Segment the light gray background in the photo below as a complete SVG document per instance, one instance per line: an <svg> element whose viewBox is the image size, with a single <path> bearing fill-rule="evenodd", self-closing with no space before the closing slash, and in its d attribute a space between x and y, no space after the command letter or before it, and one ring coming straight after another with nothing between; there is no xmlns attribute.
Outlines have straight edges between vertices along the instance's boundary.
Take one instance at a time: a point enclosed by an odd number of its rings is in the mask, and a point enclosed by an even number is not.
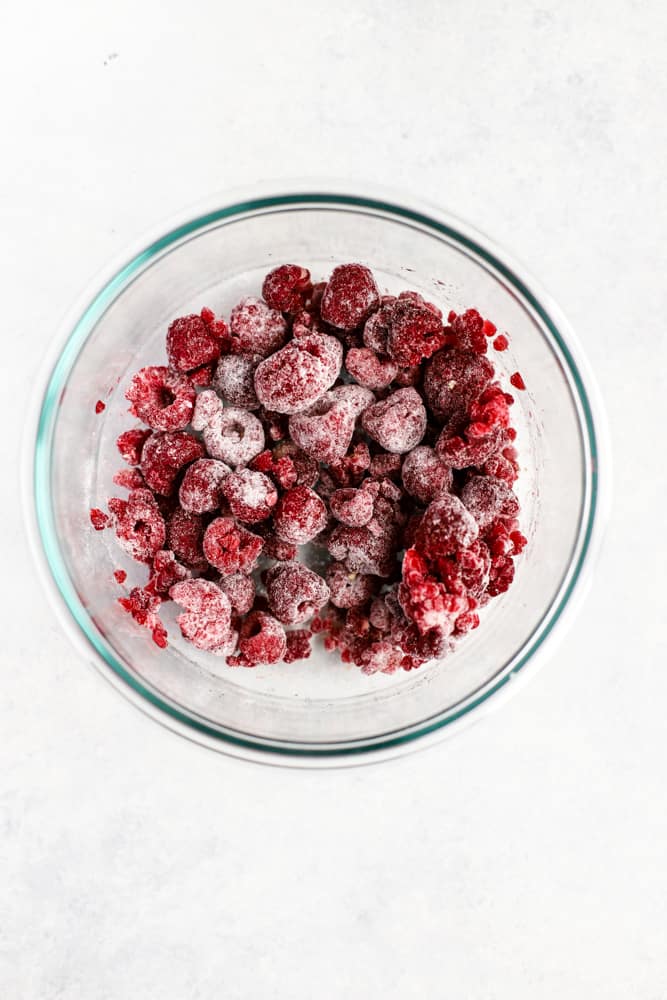
<svg viewBox="0 0 667 1000"><path fill-rule="evenodd" d="M667 697L665 455L666 17L661 0L528 2L347 0L256 3L72 0L63 4L8 4L0 33L4 151L0 167L2 301L1 490L2 566L0 845L0 993L7 1000L205 1000L449 997L481 1000L662 999L667 995L666 902L665 701ZM500 240L541 278L577 327L605 395L615 455L615 506L593 592L558 655L507 707L451 742L386 766L338 773L298 773L251 767L196 749L148 721L107 686L72 652L38 586L26 549L15 473L26 398L57 321L97 269L162 218L217 189L262 178L321 174L375 180L439 201Z"/></svg>

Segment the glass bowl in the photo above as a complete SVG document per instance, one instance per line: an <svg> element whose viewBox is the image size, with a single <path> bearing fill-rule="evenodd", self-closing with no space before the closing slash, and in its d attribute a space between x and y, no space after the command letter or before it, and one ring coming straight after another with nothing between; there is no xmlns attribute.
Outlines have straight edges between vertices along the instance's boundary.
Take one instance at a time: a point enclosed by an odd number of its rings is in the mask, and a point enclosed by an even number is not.
<svg viewBox="0 0 667 1000"><path fill-rule="evenodd" d="M571 330L551 300L489 240L443 211L402 201L393 203L377 192L353 195L330 189L244 196L231 203L210 205L156 237L104 280L68 321L36 406L29 493L33 533L39 565L70 633L109 680L149 715L197 742L229 754L283 764L343 764L390 756L427 743L479 716L509 690L511 680L541 659L581 596L599 534L607 456L596 393ZM281 261L304 264L318 281L336 265L350 260L366 262L389 293L414 287L446 312L473 306L511 336L511 350L493 357L506 376L519 368L529 389L517 393L513 413L521 464L522 527L529 540L511 589L484 609L481 626L461 642L453 655L412 672L368 677L320 649L302 663L232 670L216 657L184 644L165 605L171 645L163 651L119 608L113 571L120 566L128 571L127 587L144 581L141 568L124 559L111 532L91 531L89 510L117 492L111 477L120 464L113 441L130 422L124 393L130 374L143 365L163 362L165 328L174 317L209 307L225 315L241 295L258 294L264 273ZM97 398L107 403L103 414L94 415Z"/></svg>

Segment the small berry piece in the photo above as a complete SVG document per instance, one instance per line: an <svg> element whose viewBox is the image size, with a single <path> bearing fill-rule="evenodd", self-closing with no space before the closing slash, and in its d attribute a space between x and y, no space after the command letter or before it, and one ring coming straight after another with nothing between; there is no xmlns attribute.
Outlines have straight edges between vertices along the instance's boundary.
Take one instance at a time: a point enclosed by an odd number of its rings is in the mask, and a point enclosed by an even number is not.
<svg viewBox="0 0 667 1000"><path fill-rule="evenodd" d="M151 431L142 429L132 429L121 433L117 439L116 444L121 457L131 466L136 466L140 464L142 451L144 445L146 441L151 435Z"/></svg>
<svg viewBox="0 0 667 1000"><path fill-rule="evenodd" d="M167 648L167 632L159 618L158 613L162 599L148 588L133 587L129 596L118 598L118 603L126 612L130 614L137 623L151 631L153 640L160 648Z"/></svg>
<svg viewBox="0 0 667 1000"><path fill-rule="evenodd" d="M238 654L228 658L227 662L233 666L253 667L262 664L270 664L278 662L282 659L287 649L287 641L284 628L275 618L261 611L254 611L247 616L240 629L238 643Z"/></svg>
<svg viewBox="0 0 667 1000"><path fill-rule="evenodd" d="M230 517L221 517L214 520L206 529L203 540L203 551L207 561L225 577L239 572L250 573L255 565L263 546L262 538L239 525Z"/></svg>
<svg viewBox="0 0 667 1000"><path fill-rule="evenodd" d="M362 415L361 420L364 430L387 451L394 453L403 453L408 452L417 445L422 438L426 429L427 416L420 394L413 388L404 388L396 391L385 399L368 407Z"/></svg>
<svg viewBox="0 0 667 1000"><path fill-rule="evenodd" d="M95 530L99 531L103 530L111 523L111 519L99 508L90 508L90 520Z"/></svg>
<svg viewBox="0 0 667 1000"><path fill-rule="evenodd" d="M493 341L493 346L496 351L502 352L508 349L509 343L507 336L503 334L499 334Z"/></svg>
<svg viewBox="0 0 667 1000"><path fill-rule="evenodd" d="M119 585L123 584L127 578L127 574L125 570L121 569L116 569L113 575Z"/></svg>
<svg viewBox="0 0 667 1000"><path fill-rule="evenodd" d="M97 400L95 407L95 413L98 415L102 413L106 408L106 404L101 400Z"/></svg>
<svg viewBox="0 0 667 1000"><path fill-rule="evenodd" d="M266 589L270 609L277 619L286 624L300 624L317 612L329 600L329 588L321 576L300 563L292 562L279 564L268 571L266 578Z"/></svg>
<svg viewBox="0 0 667 1000"><path fill-rule="evenodd" d="M137 468L118 470L113 476L113 483L118 486L125 489L130 490L146 488L146 484L143 476Z"/></svg>
<svg viewBox="0 0 667 1000"><path fill-rule="evenodd" d="M321 498L309 487L301 485L288 490L279 500L274 512L273 520L276 535L283 541L294 544L302 544L308 542L323 530L327 522L327 509Z"/></svg>
<svg viewBox="0 0 667 1000"><path fill-rule="evenodd" d="M174 432L155 432L144 444L141 456L141 471L148 486L157 493L168 495L172 493L178 474L184 466L204 455L204 447L199 440L184 431Z"/></svg>
<svg viewBox="0 0 667 1000"><path fill-rule="evenodd" d="M253 524L268 518L278 499L277 491L272 481L263 473L246 468L242 468L226 476L222 485L222 491L229 504L231 512L239 521L249 524Z"/></svg>
<svg viewBox="0 0 667 1000"><path fill-rule="evenodd" d="M519 390L524 391L526 387L524 380L520 373L517 371L510 376L510 381L513 386Z"/></svg>
<svg viewBox="0 0 667 1000"><path fill-rule="evenodd" d="M128 499L110 498L109 508L114 517L116 535L121 546L132 558L140 562L150 563L158 550L163 546L166 536L165 522L152 493L144 488L130 492Z"/></svg>
<svg viewBox="0 0 667 1000"><path fill-rule="evenodd" d="M220 508L223 497L222 485L231 472L230 466L218 460L207 458L201 458L192 463L186 471L179 490L179 499L181 507L185 510L197 514L201 514L214 511Z"/></svg>
<svg viewBox="0 0 667 1000"><path fill-rule="evenodd" d="M310 641L313 633L307 629L295 629L286 633L286 639L287 647L283 659L286 664L300 660L309 658L311 654L311 648Z"/></svg>
<svg viewBox="0 0 667 1000"><path fill-rule="evenodd" d="M125 394L126 399L131 403L130 412L153 429L160 431L175 431L184 428L190 421L196 396L195 390L188 378L162 366L151 366L142 369L135 373Z"/></svg>
<svg viewBox="0 0 667 1000"><path fill-rule="evenodd" d="M262 288L262 296L270 308L289 313L295 313L302 309L305 301L312 288L309 271L297 265L287 265L278 266L265 277Z"/></svg>
<svg viewBox="0 0 667 1000"><path fill-rule="evenodd" d="M232 310L230 316L230 328L232 336L232 350L236 353L253 353L265 357L273 353L284 345L287 334L287 324L281 311L272 308L259 298L248 297L241 300Z"/></svg>
<svg viewBox="0 0 667 1000"><path fill-rule="evenodd" d="M170 597L185 609L176 619L183 636L197 648L221 654L229 652L233 645L233 633L231 627L231 603L227 595L213 582L201 579L185 580L175 584L170 590Z"/></svg>
<svg viewBox="0 0 667 1000"><path fill-rule="evenodd" d="M163 549L157 552L153 560L152 573L148 587L158 594L165 598L168 594L171 587L178 582L191 577L191 571L178 562L172 550Z"/></svg>
<svg viewBox="0 0 667 1000"><path fill-rule="evenodd" d="M451 311L448 317L450 328L447 332L448 342L460 350L472 351L478 354L484 354L487 350L487 341L485 333L484 320L476 309L470 309L459 315Z"/></svg>
<svg viewBox="0 0 667 1000"><path fill-rule="evenodd" d="M453 479L451 470L431 447L419 446L406 455L402 465L401 474L403 486L408 494L417 498L420 502L428 504L443 492L448 492L451 488Z"/></svg>

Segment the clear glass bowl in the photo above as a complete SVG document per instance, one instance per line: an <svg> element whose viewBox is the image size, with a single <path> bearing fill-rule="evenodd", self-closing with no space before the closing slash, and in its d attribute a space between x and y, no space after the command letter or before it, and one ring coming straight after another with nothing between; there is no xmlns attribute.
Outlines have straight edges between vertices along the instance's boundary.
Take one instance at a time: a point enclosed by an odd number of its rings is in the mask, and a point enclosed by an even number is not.
<svg viewBox="0 0 667 1000"><path fill-rule="evenodd" d="M599 405L573 335L556 307L515 264L472 228L439 210L389 202L377 194L352 195L331 190L253 196L208 208L158 237L112 274L63 330L65 341L47 374L36 413L30 496L38 560L70 632L106 677L150 715L196 742L235 755L285 764L341 764L392 755L421 745L479 715L509 689L509 681L540 657L580 595L599 531L605 451L601 446ZM307 662L237 671L182 642L166 605L171 645L161 652L118 606L113 570L122 566L129 572L126 587L143 581L142 570L123 557L111 532L92 532L88 511L116 493L111 477L120 464L113 441L129 422L124 394L129 375L142 365L162 362L165 328L174 317L209 306L224 315L243 294L258 294L265 271L282 261L307 265L317 280L346 260L367 262L388 292L414 287L446 311L474 306L511 336L511 350L493 357L508 375L519 368L528 387L514 406L521 463L522 528L530 539L510 591L485 609L481 626L461 643L454 655L408 674L367 676L318 649ZM104 413L94 415L96 399L107 402Z"/></svg>

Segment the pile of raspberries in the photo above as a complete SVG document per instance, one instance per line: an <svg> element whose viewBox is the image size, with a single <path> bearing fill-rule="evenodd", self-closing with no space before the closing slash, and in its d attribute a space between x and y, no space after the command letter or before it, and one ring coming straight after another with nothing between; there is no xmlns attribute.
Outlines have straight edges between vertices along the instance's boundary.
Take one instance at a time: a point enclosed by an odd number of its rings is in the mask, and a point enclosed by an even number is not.
<svg viewBox="0 0 667 1000"><path fill-rule="evenodd" d="M509 340L474 309L447 315L414 291L382 296L371 271L360 263L336 266L327 282L313 284L308 269L295 265L280 265L265 277L261 298L245 297L232 310L227 323L208 309L174 320L166 334L167 364L143 368L132 377L126 392L130 412L142 425L122 432L116 446L127 465L113 479L129 496L108 500L108 514L96 507L89 514L96 530L112 527L122 549L148 568L148 581L118 601L164 648L168 634L159 616L161 603L172 600L183 609L176 619L183 636L198 649L225 656L228 665L249 667L308 658L313 633L322 633L325 646L368 673L410 670L450 652L456 640L479 625L479 608L511 586L515 559L527 543L518 526L519 503L512 488L519 472L509 411L514 398L500 386L486 349L506 350ZM301 559L304 545L311 565L327 565L322 576ZM519 372L509 379L515 388L525 388ZM123 585L127 573L118 569L114 577Z"/></svg>

